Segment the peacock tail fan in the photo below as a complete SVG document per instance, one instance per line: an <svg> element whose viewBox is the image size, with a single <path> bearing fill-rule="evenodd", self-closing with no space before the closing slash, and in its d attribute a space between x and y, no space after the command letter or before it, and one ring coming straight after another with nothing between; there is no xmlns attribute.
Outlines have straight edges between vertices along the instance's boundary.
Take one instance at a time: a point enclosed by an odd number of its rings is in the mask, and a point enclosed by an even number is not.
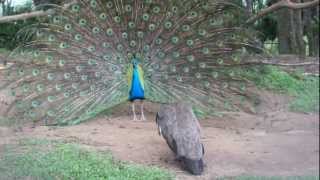
<svg viewBox="0 0 320 180"><path fill-rule="evenodd" d="M127 74L133 55L139 59L144 73L145 91L146 99L153 102L168 103L180 101L186 101L191 103L196 107L202 108L212 112L217 112L225 109L232 110L237 110L240 106L230 103L234 98L242 99L247 97L246 86L249 82L240 75L248 63L247 56L250 52L259 50L255 44L255 37L250 30L239 25L241 7L231 1L211 0L77 0L67 8L54 5L49 16L40 23L35 24L22 30L18 33L29 40L13 51L7 70L1 70L5 74L6 82L0 89L9 89L14 99L7 107L6 116L24 121L42 122L46 124L71 124L78 123L93 117L98 113L128 100L128 94L129 90Z"/></svg>

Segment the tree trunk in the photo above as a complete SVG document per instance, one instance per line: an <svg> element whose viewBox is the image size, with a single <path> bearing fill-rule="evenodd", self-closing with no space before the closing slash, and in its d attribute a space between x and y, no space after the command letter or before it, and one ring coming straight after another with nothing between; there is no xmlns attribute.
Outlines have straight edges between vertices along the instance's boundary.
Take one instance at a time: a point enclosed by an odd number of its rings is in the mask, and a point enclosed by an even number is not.
<svg viewBox="0 0 320 180"><path fill-rule="evenodd" d="M279 53L282 54L291 54L291 44L290 40L291 40L290 36L291 28L290 22L291 18L290 13L288 9L283 9L278 11L278 20L277 27L279 43Z"/></svg>
<svg viewBox="0 0 320 180"><path fill-rule="evenodd" d="M282 54L295 54L303 56L307 55L306 54L306 48L305 43L303 39L303 30L302 15L302 11L300 10L283 9L278 12L278 27L279 49L279 53ZM297 3L301 2L301 0L296 0Z"/></svg>
<svg viewBox="0 0 320 180"><path fill-rule="evenodd" d="M292 15L293 19L292 28L295 29L294 34L295 32L294 43L295 46L291 47L293 48L293 53L296 54L303 56L306 56L306 45L303 38L304 36L302 17L302 10L298 9L300 10L291 10ZM297 0L294 2L301 3L301 0Z"/></svg>
<svg viewBox="0 0 320 180"><path fill-rule="evenodd" d="M314 20L314 18L320 17L319 16L319 6L315 7L317 8L303 10L304 33L304 35L306 35L308 40L309 52L309 54L307 55L317 57L319 56L319 30L317 26L318 26Z"/></svg>
<svg viewBox="0 0 320 180"><path fill-rule="evenodd" d="M246 10L249 16L250 15L253 13L253 0L246 0Z"/></svg>

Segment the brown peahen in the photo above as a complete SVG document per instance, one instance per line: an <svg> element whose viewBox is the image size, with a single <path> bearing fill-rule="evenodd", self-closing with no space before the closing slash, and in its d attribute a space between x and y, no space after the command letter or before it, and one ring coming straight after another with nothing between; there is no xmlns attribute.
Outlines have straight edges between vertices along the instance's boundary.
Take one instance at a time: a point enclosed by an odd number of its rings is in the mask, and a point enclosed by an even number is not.
<svg viewBox="0 0 320 180"><path fill-rule="evenodd" d="M78 123L91 118L103 111L126 101L145 100L162 103L187 102L200 109L204 109L212 112L235 108L230 101L234 98L245 99L247 81L240 75L248 61L246 55L255 49L255 35L246 28L239 26L239 21L241 14L241 9L234 1L216 0L75 0L71 6L67 8L54 5L49 6L51 14L40 23L35 24L22 30L18 33L27 39L18 49L14 50L5 70L1 70L6 82L0 88L9 90L14 99L6 108L6 117L21 121L28 121L43 122L47 124L71 124Z"/></svg>

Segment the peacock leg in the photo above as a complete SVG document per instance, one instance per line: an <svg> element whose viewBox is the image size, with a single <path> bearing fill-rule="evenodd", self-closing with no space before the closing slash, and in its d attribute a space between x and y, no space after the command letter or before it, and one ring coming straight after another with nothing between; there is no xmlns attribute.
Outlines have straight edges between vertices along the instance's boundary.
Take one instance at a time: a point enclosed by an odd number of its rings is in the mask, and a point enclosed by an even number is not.
<svg viewBox="0 0 320 180"><path fill-rule="evenodd" d="M144 113L144 102L145 101L141 100L141 121L146 121L146 119Z"/></svg>
<svg viewBox="0 0 320 180"><path fill-rule="evenodd" d="M137 119L135 111L135 103L133 100L131 105L132 105L133 119L133 121L137 121Z"/></svg>

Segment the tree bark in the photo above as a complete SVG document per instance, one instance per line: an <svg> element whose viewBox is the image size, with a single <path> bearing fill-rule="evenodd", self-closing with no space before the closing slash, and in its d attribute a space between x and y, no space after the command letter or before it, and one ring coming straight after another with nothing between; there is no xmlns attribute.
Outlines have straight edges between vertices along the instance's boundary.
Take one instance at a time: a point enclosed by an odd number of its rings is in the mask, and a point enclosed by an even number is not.
<svg viewBox="0 0 320 180"><path fill-rule="evenodd" d="M15 21L20 20L24 20L36 17L40 17L52 14L54 12L49 9L50 10L43 11L45 10L36 11L28 13L18 14L19 15L6 16L0 17L0 23L12 22ZM68 8L77 1L74 0L62 6L63 9L67 9Z"/></svg>
<svg viewBox="0 0 320 180"><path fill-rule="evenodd" d="M291 52L290 37L292 32L290 28L291 27L290 24L291 18L290 13L287 9L283 9L279 11L277 17L278 17L277 30L278 37L279 43L279 53L282 54L290 54Z"/></svg>
<svg viewBox="0 0 320 180"><path fill-rule="evenodd" d="M258 20L259 19L269 14L284 8L295 9L301 9L313 7L317 5L319 5L319 0L314 0L310 2L300 3L291 2L291 0L280 0L269 7L262 10L254 16L247 20L247 24L251 24Z"/></svg>
<svg viewBox="0 0 320 180"><path fill-rule="evenodd" d="M301 56L305 56L306 54L306 46L303 37L304 37L303 28L304 26L302 20L302 10L300 9L283 9L278 12L278 23L277 27L279 43L279 53L282 54L296 54ZM302 4L300 0L296 0L294 4Z"/></svg>
<svg viewBox="0 0 320 180"><path fill-rule="evenodd" d="M318 7L308 10L307 9L303 10L304 34L305 35L307 36L309 49L309 54L307 55L317 57L319 56L319 29L315 28L316 22L314 22L314 19L318 17L319 17L319 6L316 6Z"/></svg>
<svg viewBox="0 0 320 180"><path fill-rule="evenodd" d="M246 10L249 15L251 15L253 12L253 0L246 0Z"/></svg>

